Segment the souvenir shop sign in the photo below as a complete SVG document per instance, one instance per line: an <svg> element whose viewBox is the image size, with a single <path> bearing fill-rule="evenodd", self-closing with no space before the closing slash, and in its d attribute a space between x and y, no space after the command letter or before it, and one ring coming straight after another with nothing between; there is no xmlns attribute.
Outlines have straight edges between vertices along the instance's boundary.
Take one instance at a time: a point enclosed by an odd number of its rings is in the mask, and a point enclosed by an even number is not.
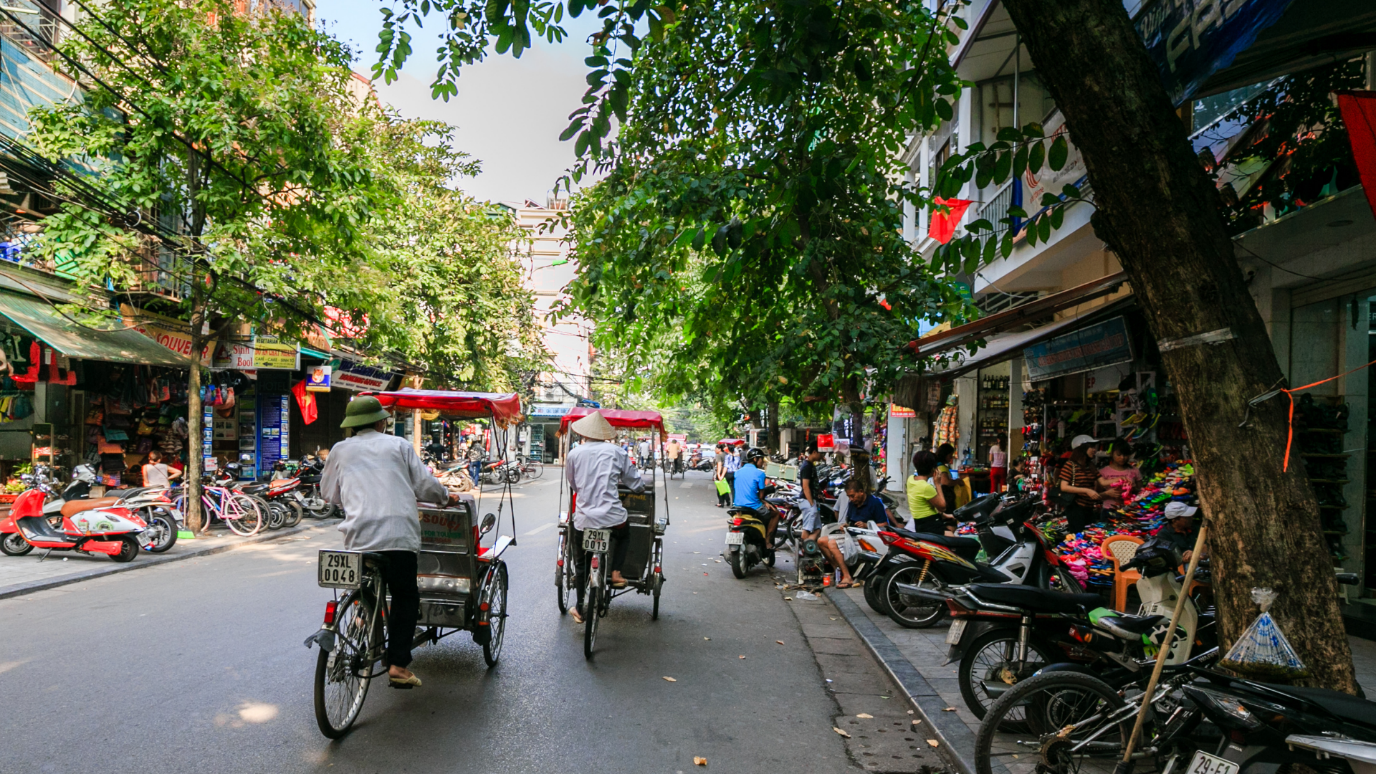
<svg viewBox="0 0 1376 774"><path fill-rule="evenodd" d="M340 361L339 367L332 375L333 385L353 391L385 391L391 383L394 374L389 371L360 364L349 360L345 359Z"/></svg>
<svg viewBox="0 0 1376 774"><path fill-rule="evenodd" d="M124 319L134 323L133 329L185 358L189 358L192 350L192 343L188 324L176 319L137 309L127 304L121 304L120 312ZM203 344L201 359L202 365L211 367L213 360L214 342L207 342Z"/></svg>
<svg viewBox="0 0 1376 774"><path fill-rule="evenodd" d="M916 412L912 409L895 404L891 404L890 413L890 418L916 418Z"/></svg>
<svg viewBox="0 0 1376 774"><path fill-rule="evenodd" d="M1029 379L1035 382L1096 369L1133 360L1126 323L1123 317L1117 317L1065 335L1058 336L1022 350Z"/></svg>
<svg viewBox="0 0 1376 774"><path fill-rule="evenodd" d="M247 371L258 370L282 370L293 371L299 369L299 350L296 344L288 344L279 342L276 337L257 336L250 342L220 342L215 349L212 368Z"/></svg>

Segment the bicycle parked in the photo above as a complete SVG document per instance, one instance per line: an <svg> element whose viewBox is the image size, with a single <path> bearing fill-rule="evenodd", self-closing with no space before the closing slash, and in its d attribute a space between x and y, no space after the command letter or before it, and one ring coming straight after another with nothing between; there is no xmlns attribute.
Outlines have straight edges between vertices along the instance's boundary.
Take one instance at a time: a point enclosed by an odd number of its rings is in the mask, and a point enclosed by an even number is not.
<svg viewBox="0 0 1376 774"><path fill-rule="evenodd" d="M201 531L207 532L215 519L219 520L234 533L245 537L257 534L264 525L266 519L263 509L255 498L229 488L207 484L203 486L202 505L203 525ZM174 509L185 515L187 501L184 487L174 500Z"/></svg>

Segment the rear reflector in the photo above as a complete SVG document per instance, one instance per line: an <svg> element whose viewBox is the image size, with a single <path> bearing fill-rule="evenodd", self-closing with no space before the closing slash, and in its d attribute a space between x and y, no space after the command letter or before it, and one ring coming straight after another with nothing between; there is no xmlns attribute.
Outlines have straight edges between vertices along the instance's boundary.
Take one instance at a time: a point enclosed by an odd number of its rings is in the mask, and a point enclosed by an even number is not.
<svg viewBox="0 0 1376 774"><path fill-rule="evenodd" d="M331 625L335 622L338 601L331 601L327 603L324 618L324 624Z"/></svg>

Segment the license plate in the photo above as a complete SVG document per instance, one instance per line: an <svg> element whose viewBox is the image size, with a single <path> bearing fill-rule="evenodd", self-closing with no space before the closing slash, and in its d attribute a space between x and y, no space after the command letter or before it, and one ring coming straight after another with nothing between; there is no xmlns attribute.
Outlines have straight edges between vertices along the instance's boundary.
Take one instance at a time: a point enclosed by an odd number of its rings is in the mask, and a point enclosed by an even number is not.
<svg viewBox="0 0 1376 774"><path fill-rule="evenodd" d="M348 589L360 588L362 581L362 554L357 552L320 550L318 562L318 585L322 587Z"/></svg>
<svg viewBox="0 0 1376 774"><path fill-rule="evenodd" d="M743 545L745 534L741 532L728 532L725 541L726 545Z"/></svg>
<svg viewBox="0 0 1376 774"><path fill-rule="evenodd" d="M604 529L590 529L583 532L583 550L600 553L609 551L610 530Z"/></svg>
<svg viewBox="0 0 1376 774"><path fill-rule="evenodd" d="M968 622L963 619L957 619L952 621L945 640L946 644L951 645L955 645L959 643Z"/></svg>
<svg viewBox="0 0 1376 774"><path fill-rule="evenodd" d="M1225 759L1199 751L1201 752L1196 752L1189 766L1184 774L1236 774L1239 770L1239 764L1231 762Z"/></svg>

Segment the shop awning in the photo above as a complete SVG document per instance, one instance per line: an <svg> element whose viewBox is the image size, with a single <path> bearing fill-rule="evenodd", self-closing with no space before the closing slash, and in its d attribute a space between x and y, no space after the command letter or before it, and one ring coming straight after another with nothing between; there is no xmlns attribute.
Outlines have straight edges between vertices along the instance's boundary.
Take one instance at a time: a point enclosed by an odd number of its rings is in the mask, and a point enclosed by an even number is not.
<svg viewBox="0 0 1376 774"><path fill-rule="evenodd" d="M52 306L37 298L6 292L0 294L0 313L54 349L70 357L90 360L187 368L188 361L164 346L136 331L108 321L83 325L65 317Z"/></svg>
<svg viewBox="0 0 1376 774"><path fill-rule="evenodd" d="M1043 297L960 326L926 336L908 343L905 348L920 358L928 358L981 339L986 339L996 333L1009 330L1116 291L1126 280L1126 273L1119 272L1085 284Z"/></svg>
<svg viewBox="0 0 1376 774"><path fill-rule="evenodd" d="M625 429L657 429L662 437L667 437L662 417L659 412L630 410L602 409L587 407L575 407L562 417L558 435L567 434L571 423L599 411L612 427Z"/></svg>
<svg viewBox="0 0 1376 774"><path fill-rule="evenodd" d="M930 370L927 375L944 380L954 378L973 370L988 367L1019 356L1024 349L1064 333L1068 333L1119 313L1135 303L1135 298L1131 296L1095 309L1083 315L1058 321L1025 331L1003 333L988 337L985 345L973 355L961 361L950 363L946 367Z"/></svg>
<svg viewBox="0 0 1376 774"><path fill-rule="evenodd" d="M514 394L485 393L411 389L407 388L399 391L389 392L363 392L360 396L372 396L377 398L385 408L437 411L446 416L469 418L491 417L498 427L504 428L516 425L522 421L519 397Z"/></svg>

